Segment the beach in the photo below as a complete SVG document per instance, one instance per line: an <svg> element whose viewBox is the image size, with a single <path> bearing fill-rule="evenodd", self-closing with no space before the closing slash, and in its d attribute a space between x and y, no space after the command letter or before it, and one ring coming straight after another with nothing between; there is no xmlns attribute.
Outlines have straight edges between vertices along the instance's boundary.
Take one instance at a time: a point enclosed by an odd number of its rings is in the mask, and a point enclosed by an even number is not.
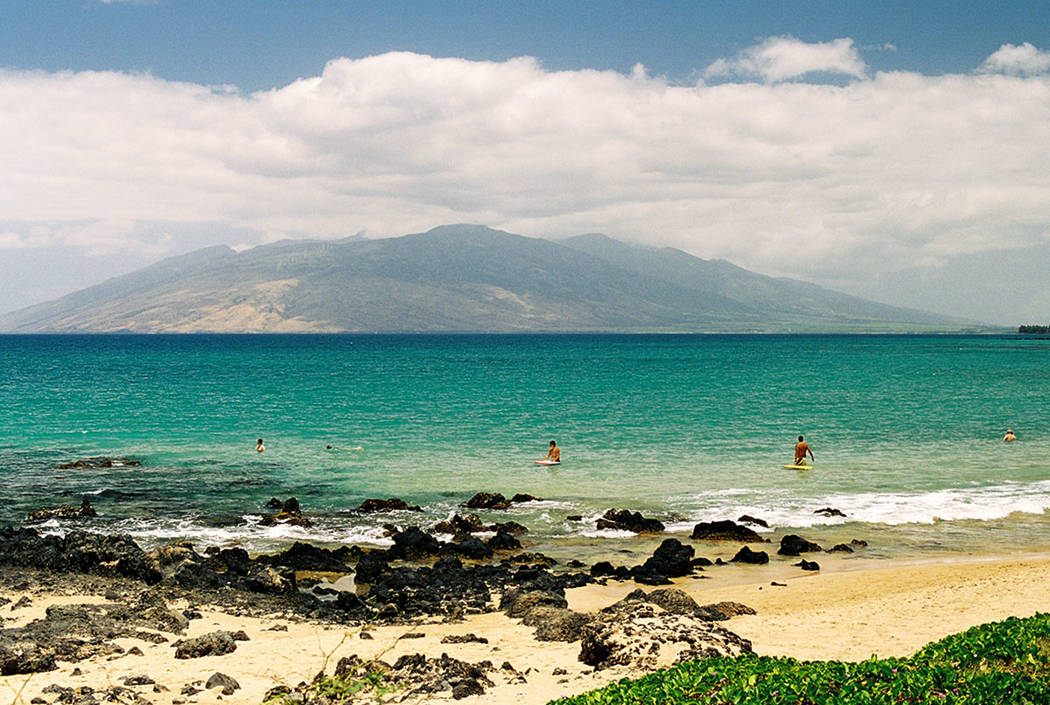
<svg viewBox="0 0 1050 705"><path fill-rule="evenodd" d="M576 336L72 336L7 338L0 364L12 407L0 420L0 596L0 651L12 700L173 703L262 701L268 693L302 696L320 671L356 679L382 678L391 700L470 699L477 702L542 703L687 659L746 653L849 660L908 655L928 642L982 623L1044 610L1050 530L1045 391L1044 342L984 336ZM782 469L802 432L816 455L810 470ZM561 467L535 467L553 438L562 450ZM1000 442L1006 427L1018 428L1018 442Z"/></svg>
<svg viewBox="0 0 1050 705"><path fill-rule="evenodd" d="M13 702L54 701L55 695L43 692L46 686L113 688L138 675L156 683L127 687L150 703L214 702L259 703L273 687L308 682L321 671L331 674L340 658L352 655L392 663L405 654L447 655L465 662L492 661L491 687L466 701L541 705L553 698L581 693L624 677L641 675L646 669L619 667L597 670L578 661L579 642L536 642L532 628L500 612L466 616L461 622L426 616L398 625L333 625L298 617L236 614L197 604L201 616L190 621L183 640L220 630L245 632L233 653L180 660L173 657L171 644L124 638L116 640L124 653L100 655L77 663L60 663L57 671L3 677L3 688ZM872 656L907 656L927 643L978 624L1050 610L1050 597L1044 588L1050 578L1050 555L987 556L924 562L872 562L862 566L838 564L816 573L804 573L784 562L763 566L723 566L674 581L674 585L702 605L730 600L752 607L756 614L735 616L719 625L750 641L755 653L806 659L862 660ZM5 630L42 617L49 606L105 602L100 594L60 594L68 590L59 579L54 586L11 591L8 580L2 593L14 606L25 595L33 604L15 609L3 607ZM607 607L638 587L636 583L611 581L606 585L589 585L565 591L570 610L588 612ZM224 696L219 686L207 691L203 685L217 672L233 677L240 687ZM469 635L486 639L489 643L442 643L443 637ZM452 700L450 692L438 692L421 699ZM189 602L172 602L172 608L187 609Z"/></svg>

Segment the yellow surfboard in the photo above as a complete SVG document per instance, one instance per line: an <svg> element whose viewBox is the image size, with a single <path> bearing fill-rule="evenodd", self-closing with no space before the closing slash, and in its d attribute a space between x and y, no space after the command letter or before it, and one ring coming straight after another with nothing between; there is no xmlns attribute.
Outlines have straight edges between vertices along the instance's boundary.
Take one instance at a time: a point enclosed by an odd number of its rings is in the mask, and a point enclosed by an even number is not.
<svg viewBox="0 0 1050 705"><path fill-rule="evenodd" d="M806 470L813 469L813 465L796 465L792 464L790 465L784 465L783 468L788 469L802 470Z"/></svg>

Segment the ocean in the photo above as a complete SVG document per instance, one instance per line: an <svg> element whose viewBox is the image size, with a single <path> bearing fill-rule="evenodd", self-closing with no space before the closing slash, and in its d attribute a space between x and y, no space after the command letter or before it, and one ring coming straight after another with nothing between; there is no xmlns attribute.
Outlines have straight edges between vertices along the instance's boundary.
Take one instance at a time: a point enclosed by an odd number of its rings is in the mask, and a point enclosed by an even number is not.
<svg viewBox="0 0 1050 705"><path fill-rule="evenodd" d="M384 523L429 525L448 516L476 492L529 493L544 500L481 513L486 522L512 519L529 527L531 548L557 556L597 556L651 545L655 539L596 529L594 520L609 508L629 509L663 520L672 536L686 537L694 523L750 515L767 520L779 535L794 532L827 545L858 537L870 543L857 560L1039 551L1050 546L1050 341L1015 336L585 335L138 335L0 336L0 523L23 524L29 511L89 499L99 517L29 524L53 533L76 529L129 533L146 548L177 539L261 551L277 550L295 541L384 545ZM295 496L315 527L259 527L267 499ZM423 512L359 516L354 510L364 499L394 496L423 507ZM802 433L817 457L813 469L801 473L785 468ZM57 469L60 464L101 456L142 462L105 468ZM553 438L563 451L561 467L537 467ZM826 517L814 511L833 506L847 517ZM1007 427L1017 432L1018 442L1000 441ZM255 452L256 439L265 439L266 453Z"/></svg>

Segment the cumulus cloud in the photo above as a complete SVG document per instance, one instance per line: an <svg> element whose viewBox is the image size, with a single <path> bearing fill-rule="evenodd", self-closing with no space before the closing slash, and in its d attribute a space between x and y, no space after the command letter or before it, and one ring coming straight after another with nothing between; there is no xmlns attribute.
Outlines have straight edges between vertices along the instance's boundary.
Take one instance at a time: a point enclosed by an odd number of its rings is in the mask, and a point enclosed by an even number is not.
<svg viewBox="0 0 1050 705"><path fill-rule="evenodd" d="M183 231L242 246L288 236L398 235L452 222L477 222L524 234L553 237L596 231L639 242L680 247L702 257L720 257L762 272L812 279L847 289L879 272L920 265L940 266L953 257L1042 242L1050 236L1050 139L1050 77L1017 75L881 73L867 78L850 40L836 40L824 58L780 58L761 69L770 82L672 85L638 67L629 76L609 71L548 71L531 58L486 62L402 53L331 61L320 74L276 89L249 94L143 75L102 72L0 72L0 214L0 248L26 247L31 242L69 250L162 252L179 250ZM778 80L835 68L859 79L837 86ZM171 237L166 240L142 234L158 232L160 222Z"/></svg>
<svg viewBox="0 0 1050 705"><path fill-rule="evenodd" d="M1050 71L1050 51L1041 51L1030 43L1026 42L1020 45L1006 44L986 59L979 69L986 73L1001 73L1024 76L1044 74Z"/></svg>
<svg viewBox="0 0 1050 705"><path fill-rule="evenodd" d="M740 77L745 78L758 78L766 82L777 82L796 79L815 73L830 73L859 79L866 77L867 69L851 39L843 38L821 43L808 43L790 36L770 38L756 46L748 48L733 58L717 60L705 70L706 78Z"/></svg>

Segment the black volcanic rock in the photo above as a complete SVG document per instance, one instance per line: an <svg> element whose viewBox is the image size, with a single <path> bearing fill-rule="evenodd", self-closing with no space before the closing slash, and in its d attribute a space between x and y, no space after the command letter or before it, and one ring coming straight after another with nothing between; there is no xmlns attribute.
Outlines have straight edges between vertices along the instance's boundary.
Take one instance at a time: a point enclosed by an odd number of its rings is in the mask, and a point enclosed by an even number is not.
<svg viewBox="0 0 1050 705"><path fill-rule="evenodd" d="M487 545L494 551L503 551L521 549L521 544L519 540L510 534L500 530L496 535L487 540Z"/></svg>
<svg viewBox="0 0 1050 705"><path fill-rule="evenodd" d="M476 514L468 514L464 517L454 513L451 518L440 521L434 525L432 530L437 533L450 534L466 534L486 531L488 529Z"/></svg>
<svg viewBox="0 0 1050 705"><path fill-rule="evenodd" d="M693 547L684 545L677 539L669 538L661 543L652 556L641 565L630 569L630 575L636 582L649 585L663 585L672 582L667 578L685 576L693 571L692 561L694 553Z"/></svg>
<svg viewBox="0 0 1050 705"><path fill-rule="evenodd" d="M456 544L456 549L463 557L477 560L491 558L493 554L493 549L478 538L471 536Z"/></svg>
<svg viewBox="0 0 1050 705"><path fill-rule="evenodd" d="M432 536L424 532L419 527L411 526L393 535L394 546L390 548L388 552L391 557L404 559L409 558L413 559L442 554L443 549L439 541Z"/></svg>
<svg viewBox="0 0 1050 705"><path fill-rule="evenodd" d="M421 506L415 505L410 505L402 499L398 498L390 498L386 499L365 499L356 510L361 513L368 513L398 511L407 511L422 512Z"/></svg>
<svg viewBox="0 0 1050 705"><path fill-rule="evenodd" d="M736 520L741 524L750 524L762 526L764 528L769 528L769 524L765 520L748 515L744 514Z"/></svg>
<svg viewBox="0 0 1050 705"><path fill-rule="evenodd" d="M349 572L346 563L338 557L334 551L297 541L293 545L280 554L260 558L271 565L288 567L298 570L333 572Z"/></svg>
<svg viewBox="0 0 1050 705"><path fill-rule="evenodd" d="M186 659L231 653L237 649L233 634L227 631L215 631L196 638L177 641L171 645L176 649L175 659Z"/></svg>
<svg viewBox="0 0 1050 705"><path fill-rule="evenodd" d="M769 555L764 551L753 551L744 545L730 561L735 562L751 564L765 564L769 562Z"/></svg>
<svg viewBox="0 0 1050 705"><path fill-rule="evenodd" d="M823 551L822 547L797 535L786 535L781 540L781 544L777 554L787 556L797 556L805 552L818 552Z"/></svg>
<svg viewBox="0 0 1050 705"><path fill-rule="evenodd" d="M478 492L464 505L470 508L477 509L481 508L494 509L507 509L510 505L510 501L505 498L502 494L496 493Z"/></svg>
<svg viewBox="0 0 1050 705"><path fill-rule="evenodd" d="M501 532L516 535L528 533L528 528L521 524L513 521L504 522L496 523L486 528L490 531Z"/></svg>
<svg viewBox="0 0 1050 705"><path fill-rule="evenodd" d="M43 536L34 529L5 527L0 530L0 563L38 569L53 573L90 573L103 576L116 576L136 579L152 585L162 579L161 573L137 544L127 535L117 534L105 536L72 530L63 537L51 535Z"/></svg>
<svg viewBox="0 0 1050 705"><path fill-rule="evenodd" d="M84 498L79 508L68 505L62 505L53 509L42 509L31 512L27 517L26 521L31 522L46 521L54 519L85 518L96 517L97 513L90 503L88 499Z"/></svg>
<svg viewBox="0 0 1050 705"><path fill-rule="evenodd" d="M616 509L609 509L597 521L597 529L609 529L630 531L636 533L658 533L664 531L663 523L655 519L645 517L639 512L632 512L628 510Z"/></svg>
<svg viewBox="0 0 1050 705"><path fill-rule="evenodd" d="M693 540L716 541L727 541L751 543L769 542L750 528L739 525L730 520L711 522L702 522L695 525L691 536Z"/></svg>

